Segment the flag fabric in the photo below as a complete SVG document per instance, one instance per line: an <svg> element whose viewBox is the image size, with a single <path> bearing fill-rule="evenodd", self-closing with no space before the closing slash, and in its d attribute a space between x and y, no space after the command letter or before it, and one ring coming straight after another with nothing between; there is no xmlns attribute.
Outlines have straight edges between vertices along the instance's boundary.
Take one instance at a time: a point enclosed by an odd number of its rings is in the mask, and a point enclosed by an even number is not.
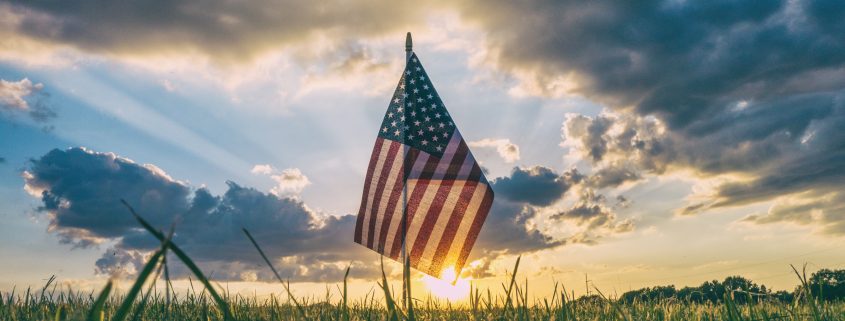
<svg viewBox="0 0 845 321"><path fill-rule="evenodd" d="M416 55L412 54L396 89L379 130L368 168L354 235L354 241L401 263L403 202L407 204L405 231L407 248L411 267L438 278L445 269L454 269L457 276L465 264L493 201L493 191L432 84Z"/></svg>

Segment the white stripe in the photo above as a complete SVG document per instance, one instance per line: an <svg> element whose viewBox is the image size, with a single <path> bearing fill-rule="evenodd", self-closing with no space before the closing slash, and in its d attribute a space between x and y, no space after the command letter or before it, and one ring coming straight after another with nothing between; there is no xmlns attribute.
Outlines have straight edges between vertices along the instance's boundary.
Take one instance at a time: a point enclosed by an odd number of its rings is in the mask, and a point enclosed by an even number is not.
<svg viewBox="0 0 845 321"><path fill-rule="evenodd" d="M367 184L369 184L367 203L363 213L364 217L362 222L362 232L361 243L366 245L368 237L369 227L369 222L371 214L373 202L375 196L378 183L382 170L383 165L389 150L390 140L384 139L381 147L377 159L372 178Z"/></svg>
<svg viewBox="0 0 845 321"><path fill-rule="evenodd" d="M394 241L401 228L401 220L403 208L401 203L394 210L394 217L398 217L400 219L395 219L391 221L386 239L386 243L384 248L388 251L393 248ZM415 170L424 167L429 158L429 154L421 151L413 167ZM419 181L418 179L408 179L407 183L408 186L406 194L409 199ZM387 252L388 256L391 253Z"/></svg>
<svg viewBox="0 0 845 321"><path fill-rule="evenodd" d="M376 223L374 232L373 243L371 248L378 251L378 244L380 236L381 227L385 218L385 212L389 202L396 181L396 177L401 175L403 161L403 157L398 151L397 154L393 161L391 168L388 174L387 179L376 215ZM401 145L400 148L404 148L405 145Z"/></svg>
<svg viewBox="0 0 845 321"><path fill-rule="evenodd" d="M443 262L443 267L446 268L453 267L456 263L461 250L464 246L471 227L488 190L487 184L479 183L476 186L470 202L461 221L455 237Z"/></svg>
<svg viewBox="0 0 845 321"><path fill-rule="evenodd" d="M447 151L440 160L438 164L435 172L423 195L411 221L408 225L406 240L407 250L412 251L416 242L417 237L421 231L424 221L429 214L428 212L437 193L448 168L448 164L451 162L459 143L453 144L454 140L447 145ZM426 264L422 262L423 257L421 256L417 265Z"/></svg>
<svg viewBox="0 0 845 321"><path fill-rule="evenodd" d="M449 193L440 212L436 214L438 217L433 227L429 238L429 242L424 249L420 262L417 267L420 270L430 270L433 262L436 251L449 220L456 205L461 191L467 181L462 180L460 181L456 181L451 188ZM440 271L432 271L439 274L431 274L435 276L439 276ZM423 265L422 262L427 262L429 265ZM461 215L459 212L457 215Z"/></svg>

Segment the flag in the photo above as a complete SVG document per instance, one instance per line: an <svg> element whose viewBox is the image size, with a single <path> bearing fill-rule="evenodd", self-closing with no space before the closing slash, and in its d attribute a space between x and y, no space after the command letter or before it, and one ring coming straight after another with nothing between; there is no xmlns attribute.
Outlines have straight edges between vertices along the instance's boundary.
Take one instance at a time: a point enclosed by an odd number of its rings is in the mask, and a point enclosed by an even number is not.
<svg viewBox="0 0 845 321"><path fill-rule="evenodd" d="M403 229L406 236L406 247L411 267L438 278L447 269L453 269L457 276L465 264L493 201L493 191L416 55L412 54L407 60L406 67L392 98L379 130L368 168L354 235L354 241L401 263ZM407 204L406 221L403 228L403 204Z"/></svg>

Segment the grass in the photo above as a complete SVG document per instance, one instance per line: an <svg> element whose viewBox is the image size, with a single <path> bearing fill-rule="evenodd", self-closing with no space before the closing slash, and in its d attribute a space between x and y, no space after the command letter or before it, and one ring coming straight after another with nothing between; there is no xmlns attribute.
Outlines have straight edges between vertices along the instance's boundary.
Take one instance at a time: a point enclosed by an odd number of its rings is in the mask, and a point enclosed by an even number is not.
<svg viewBox="0 0 845 321"><path fill-rule="evenodd" d="M845 320L845 302L816 301L809 293L806 274L793 267L805 294L791 304L772 299L738 305L734 295L748 295L740 292L727 293L720 303L693 303L670 299L627 303L605 296L596 288L598 296L575 299L561 284L555 284L553 293L547 298L529 301L527 282L521 285L517 278L520 257L516 262L507 285L503 283L501 293L495 294L489 289L470 288L469 304L458 306L440 300L396 300L384 272L378 285L384 296L383 302L372 294L356 301L350 301L347 296L348 267L342 284L337 289L341 296L340 300L331 300L331 293L327 292L324 300L320 301L310 298L295 298L289 289L289 281L282 278L250 233L244 229L245 234L281 284L289 303L283 303L275 294L263 299L230 294L227 290L215 288L204 274L182 250L170 241L171 232L167 235L155 229L126 204L138 222L161 242L160 248L153 253L126 294L112 294L113 283L109 281L97 295L69 290L57 292L55 278L51 277L37 295L30 288L24 293L0 293L0 320L22 321L27 320L134 320L356 320L550 320L569 321L640 320L717 321L810 320L814 321ZM182 296L170 292L169 277L165 277L165 293L158 293L156 285L163 269L167 275L166 255L169 251L187 266L204 287L199 291L193 288Z"/></svg>

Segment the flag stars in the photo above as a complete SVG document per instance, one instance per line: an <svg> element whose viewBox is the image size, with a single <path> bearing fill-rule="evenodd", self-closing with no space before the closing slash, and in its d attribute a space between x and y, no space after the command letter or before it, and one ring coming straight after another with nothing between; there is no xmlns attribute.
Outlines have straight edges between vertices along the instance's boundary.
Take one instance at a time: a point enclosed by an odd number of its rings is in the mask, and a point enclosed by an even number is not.
<svg viewBox="0 0 845 321"><path fill-rule="evenodd" d="M392 118L394 114L393 112L389 112L388 114L388 118Z"/></svg>
<svg viewBox="0 0 845 321"><path fill-rule="evenodd" d="M428 90L429 88L429 86L427 85L423 85L423 89Z"/></svg>
<svg viewBox="0 0 845 321"><path fill-rule="evenodd" d="M442 151L442 146L438 145L436 148L437 151Z"/></svg>
<svg viewBox="0 0 845 321"><path fill-rule="evenodd" d="M432 140L434 141L438 141L438 137L437 136L433 136Z"/></svg>
<svg viewBox="0 0 845 321"><path fill-rule="evenodd" d="M430 131L434 131L434 127L433 126L429 126L428 129Z"/></svg>
<svg viewBox="0 0 845 321"><path fill-rule="evenodd" d="M398 97L394 99L393 102L398 104L400 103L400 99Z"/></svg>
<svg viewBox="0 0 845 321"><path fill-rule="evenodd" d="M428 122L432 119L430 117L426 116L425 119L426 122Z"/></svg>
<svg viewBox="0 0 845 321"><path fill-rule="evenodd" d="M426 140L424 140L420 143L422 143L422 145L426 146L428 145L428 141Z"/></svg>
<svg viewBox="0 0 845 321"><path fill-rule="evenodd" d="M391 126L394 127L396 127L397 122L396 121L392 121L394 122L391 122Z"/></svg>
<svg viewBox="0 0 845 321"><path fill-rule="evenodd" d="M445 124L441 122L440 121L439 126L440 128L444 128L445 126ZM402 117L403 119L404 121L404 117Z"/></svg>
<svg viewBox="0 0 845 321"><path fill-rule="evenodd" d="M423 99L422 98L418 98L417 101L418 102L423 102Z"/></svg>
<svg viewBox="0 0 845 321"><path fill-rule="evenodd" d="M414 88L413 91L414 93L418 93L420 91L416 88Z"/></svg>

